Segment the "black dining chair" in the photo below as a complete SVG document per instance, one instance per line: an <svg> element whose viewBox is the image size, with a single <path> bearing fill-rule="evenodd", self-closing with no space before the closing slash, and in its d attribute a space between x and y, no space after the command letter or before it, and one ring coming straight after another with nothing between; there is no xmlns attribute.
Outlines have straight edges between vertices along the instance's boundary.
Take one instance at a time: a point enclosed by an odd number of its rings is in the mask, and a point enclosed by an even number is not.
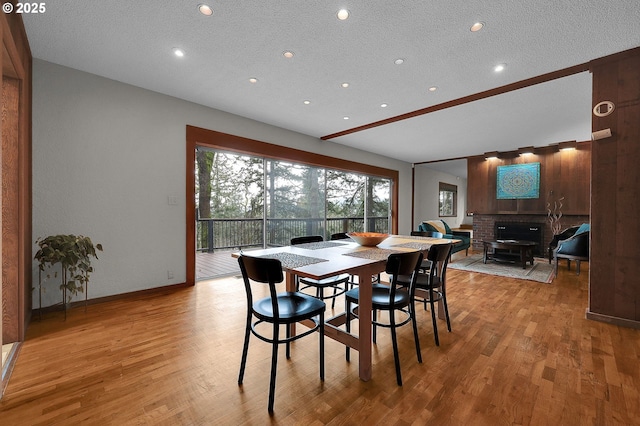
<svg viewBox="0 0 640 426"><path fill-rule="evenodd" d="M305 277L296 276L296 288L299 291L309 288L315 288L315 297L321 300L332 299L332 309L335 309L335 298L345 293L348 289L348 285L351 280L350 274L341 274L336 276L326 278L321 280L317 280ZM302 236L298 237L294 237L289 241L292 246L311 243L322 242L324 238L321 236ZM324 291L326 289L333 289L333 294L325 296Z"/></svg>
<svg viewBox="0 0 640 426"><path fill-rule="evenodd" d="M281 262L277 259L254 257L242 255L238 259L244 283L247 299L247 315L243 350L238 380L238 384L242 385L247 358L250 334L251 333L261 340L272 344L272 354L268 406L269 413L273 413L278 352L279 344L285 343L286 347L286 358L290 359L290 342L301 338L317 331L319 332L319 349L320 379L324 382L324 313L327 306L324 302L313 297L299 292L290 292L276 293L276 285L284 280ZM251 281L268 284L270 296L254 301L251 286ZM291 337L290 325L302 320L310 320L315 324L310 329ZM258 331L258 324L267 323L272 324L272 333L270 337ZM280 326L285 326L286 334L284 338L280 338Z"/></svg>
<svg viewBox="0 0 640 426"><path fill-rule="evenodd" d="M427 237L434 238L443 238L443 233L439 232L425 231L411 231L411 236ZM431 262L425 258L422 262L420 269L420 273L427 273L431 267Z"/></svg>
<svg viewBox="0 0 640 426"><path fill-rule="evenodd" d="M426 305L430 304L434 335L435 345L439 347L439 341L435 305L438 301L442 300L443 307L448 330L451 333L451 326L446 295L446 273L452 247L452 244L447 243L445 244L435 244L431 246L427 255L427 260L431 262L432 266L427 273L418 273L415 282L415 293L413 297L413 302L422 302L426 310ZM402 275L398 280L398 284L406 287L411 284L411 275Z"/></svg>
<svg viewBox="0 0 640 426"><path fill-rule="evenodd" d="M334 241L335 240L343 240L345 239L350 240L350 237L345 232L341 232L339 233L335 233L330 236L330 240Z"/></svg>
<svg viewBox="0 0 640 426"><path fill-rule="evenodd" d="M385 271L390 276L391 280L389 287L379 284L372 286L372 309L374 313L372 323L374 332L372 340L375 344L375 328L378 326L390 328L394 355L397 384L402 386L402 377L401 373L396 332L396 328L409 323L412 323L418 362L422 363L421 353L414 306L412 302L414 294L417 272L423 257L422 252L392 253L387 260ZM350 332L350 324L352 317L357 315L352 309L351 305L359 303L359 287L348 291L345 296L346 302L346 331ZM398 276L411 276L407 288L398 287ZM377 310L387 311L389 315L389 322L385 323L377 319ZM398 312L403 313L406 317L397 323L394 315ZM350 361L350 349L347 345L346 352L346 360Z"/></svg>

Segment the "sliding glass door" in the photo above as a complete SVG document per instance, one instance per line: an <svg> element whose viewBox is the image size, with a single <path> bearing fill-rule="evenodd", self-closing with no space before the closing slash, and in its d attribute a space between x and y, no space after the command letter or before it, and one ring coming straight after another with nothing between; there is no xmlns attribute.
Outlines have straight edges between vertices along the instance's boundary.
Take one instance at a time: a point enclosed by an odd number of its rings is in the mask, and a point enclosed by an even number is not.
<svg viewBox="0 0 640 426"><path fill-rule="evenodd" d="M198 148L196 156L196 250L202 252L212 252L216 250L255 246L261 248L264 244L264 167L263 160L259 158L216 151L204 148Z"/></svg>
<svg viewBox="0 0 640 426"><path fill-rule="evenodd" d="M390 196L392 181L386 178L292 162L227 152L198 146L195 157L196 250L199 254L198 278L215 276L214 266L206 266L207 258L201 255L215 252L288 245L292 237L308 235L319 235L328 240L333 233L361 231L390 232L391 200Z"/></svg>
<svg viewBox="0 0 640 426"><path fill-rule="evenodd" d="M304 235L320 235L325 236L325 210L324 206L325 190L325 170L306 165L280 161L268 160L266 164L266 186L267 209L266 222L267 236L266 241L268 246L288 245L291 238Z"/></svg>

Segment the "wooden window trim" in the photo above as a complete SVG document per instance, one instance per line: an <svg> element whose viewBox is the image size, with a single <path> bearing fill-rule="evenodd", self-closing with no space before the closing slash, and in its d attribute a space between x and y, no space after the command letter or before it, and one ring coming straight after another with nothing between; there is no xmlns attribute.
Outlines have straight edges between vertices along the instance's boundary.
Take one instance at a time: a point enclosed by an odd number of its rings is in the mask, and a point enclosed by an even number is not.
<svg viewBox="0 0 640 426"><path fill-rule="evenodd" d="M398 221L397 217L399 185L399 171L351 161L256 140L187 125L186 130L186 198L185 202L186 214L186 284L195 285L195 226L196 214L194 202L195 196L195 151L198 146L264 157L272 159L295 162L318 167L328 168L387 178L392 181L391 218L391 233L398 234Z"/></svg>

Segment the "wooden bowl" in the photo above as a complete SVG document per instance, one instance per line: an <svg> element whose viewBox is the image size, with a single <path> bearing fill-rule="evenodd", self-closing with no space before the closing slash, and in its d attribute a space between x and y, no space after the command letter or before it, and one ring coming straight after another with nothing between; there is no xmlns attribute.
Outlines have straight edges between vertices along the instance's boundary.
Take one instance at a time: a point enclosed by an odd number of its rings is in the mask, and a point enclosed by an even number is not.
<svg viewBox="0 0 640 426"><path fill-rule="evenodd" d="M389 234L384 233L364 232L352 232L346 234L357 243L362 246L376 246L389 237Z"/></svg>

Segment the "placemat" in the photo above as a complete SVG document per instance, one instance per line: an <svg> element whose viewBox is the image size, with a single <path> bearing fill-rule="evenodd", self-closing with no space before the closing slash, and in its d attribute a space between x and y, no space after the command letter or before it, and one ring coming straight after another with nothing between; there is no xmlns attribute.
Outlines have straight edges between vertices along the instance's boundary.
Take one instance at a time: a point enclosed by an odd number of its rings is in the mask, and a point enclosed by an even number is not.
<svg viewBox="0 0 640 426"><path fill-rule="evenodd" d="M403 253L400 251L387 249L375 248L370 249L350 252L348 253L344 253L344 255L362 258L373 260L386 260L390 254L399 253Z"/></svg>
<svg viewBox="0 0 640 426"><path fill-rule="evenodd" d="M411 248L423 251L424 250L428 250L432 244L429 243L425 241L424 243L418 242L409 242L393 245L391 246L394 247Z"/></svg>
<svg viewBox="0 0 640 426"><path fill-rule="evenodd" d="M319 242L306 243L295 245L296 248L308 249L309 250L314 250L327 248L341 246L345 245L347 243L343 243L335 241L322 241Z"/></svg>
<svg viewBox="0 0 640 426"><path fill-rule="evenodd" d="M297 268L312 264L324 262L329 261L326 259L316 258L302 255L285 252L278 252L275 253L259 256L265 258L274 258L280 260L282 267L286 269Z"/></svg>

